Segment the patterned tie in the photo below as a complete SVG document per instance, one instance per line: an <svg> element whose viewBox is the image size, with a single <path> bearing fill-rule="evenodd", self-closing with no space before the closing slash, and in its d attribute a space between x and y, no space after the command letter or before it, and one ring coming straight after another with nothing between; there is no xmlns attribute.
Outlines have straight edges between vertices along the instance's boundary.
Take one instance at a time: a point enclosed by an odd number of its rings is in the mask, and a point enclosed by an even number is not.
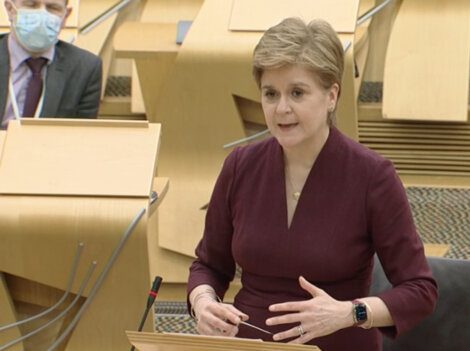
<svg viewBox="0 0 470 351"><path fill-rule="evenodd" d="M35 112L42 92L43 86L43 81L41 73L42 69L47 62L46 58L38 57L40 58L30 58L25 61L32 73L31 79L28 84L23 112L23 117L34 117Z"/></svg>

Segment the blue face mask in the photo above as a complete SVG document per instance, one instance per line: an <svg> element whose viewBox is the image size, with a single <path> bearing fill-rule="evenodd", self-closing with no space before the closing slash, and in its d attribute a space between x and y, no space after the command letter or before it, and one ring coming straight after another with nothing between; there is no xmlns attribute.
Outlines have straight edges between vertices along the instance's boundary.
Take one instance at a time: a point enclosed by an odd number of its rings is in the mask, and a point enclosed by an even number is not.
<svg viewBox="0 0 470 351"><path fill-rule="evenodd" d="M62 23L62 18L50 13L44 9L27 9L19 8L17 12L16 20L13 25L16 36L20 43L30 52L39 53L46 51L57 42Z"/></svg>

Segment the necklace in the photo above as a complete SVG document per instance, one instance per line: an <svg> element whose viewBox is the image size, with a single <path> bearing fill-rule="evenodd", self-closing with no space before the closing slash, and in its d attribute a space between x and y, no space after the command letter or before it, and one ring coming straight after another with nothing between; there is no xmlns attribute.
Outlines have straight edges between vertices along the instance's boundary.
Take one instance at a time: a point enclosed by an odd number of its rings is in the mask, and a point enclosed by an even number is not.
<svg viewBox="0 0 470 351"><path fill-rule="evenodd" d="M291 179L290 171L287 165L286 167L286 171L287 179L292 191L291 195L294 200L297 201L299 200L301 193L301 191L295 191L295 189L293 185L293 183Z"/></svg>

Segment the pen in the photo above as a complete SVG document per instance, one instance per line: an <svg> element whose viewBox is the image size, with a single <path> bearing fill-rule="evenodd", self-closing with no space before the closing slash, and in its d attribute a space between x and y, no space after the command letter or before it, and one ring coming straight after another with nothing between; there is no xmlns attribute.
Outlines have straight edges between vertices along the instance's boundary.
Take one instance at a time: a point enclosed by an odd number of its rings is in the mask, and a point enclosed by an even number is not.
<svg viewBox="0 0 470 351"><path fill-rule="evenodd" d="M271 335L274 334L266 330L251 324L247 322L242 321L239 323L255 329L262 332L267 334Z"/></svg>

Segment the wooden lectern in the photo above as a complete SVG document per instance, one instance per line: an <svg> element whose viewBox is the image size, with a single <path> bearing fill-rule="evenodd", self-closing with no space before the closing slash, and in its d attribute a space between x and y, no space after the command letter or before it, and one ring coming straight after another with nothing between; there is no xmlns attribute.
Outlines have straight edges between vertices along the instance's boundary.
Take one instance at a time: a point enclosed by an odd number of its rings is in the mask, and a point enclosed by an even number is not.
<svg viewBox="0 0 470 351"><path fill-rule="evenodd" d="M264 342L260 340L238 338L220 337L170 333L166 334L158 333L143 333L127 331L126 332L131 343L140 351L247 351L251 350L262 351L309 351L321 351L318 347L307 345L299 345L270 342Z"/></svg>
<svg viewBox="0 0 470 351"><path fill-rule="evenodd" d="M82 351L124 350L129 346L124 330L137 328L146 303L147 296L153 277L159 273L156 229L156 208L166 192L168 179L154 178L160 135L160 125L143 122L104 121L96 120L30 119L10 122L7 132L0 139L0 327L35 314L56 303L65 290L79 241L84 244L69 297L52 315L64 309L76 295L92 261L96 261L96 269L74 308L65 317L42 332L11 348L13 350L28 350L47 349L68 325L81 305L87 306L78 323L58 350ZM122 242L123 233L138 213L146 211L125 243L93 299L87 300L94 284L117 246ZM38 320L0 333L0 347L19 336L27 334L53 317L46 316ZM152 330L153 318L149 318L145 330ZM150 197L155 190L159 197Z"/></svg>

